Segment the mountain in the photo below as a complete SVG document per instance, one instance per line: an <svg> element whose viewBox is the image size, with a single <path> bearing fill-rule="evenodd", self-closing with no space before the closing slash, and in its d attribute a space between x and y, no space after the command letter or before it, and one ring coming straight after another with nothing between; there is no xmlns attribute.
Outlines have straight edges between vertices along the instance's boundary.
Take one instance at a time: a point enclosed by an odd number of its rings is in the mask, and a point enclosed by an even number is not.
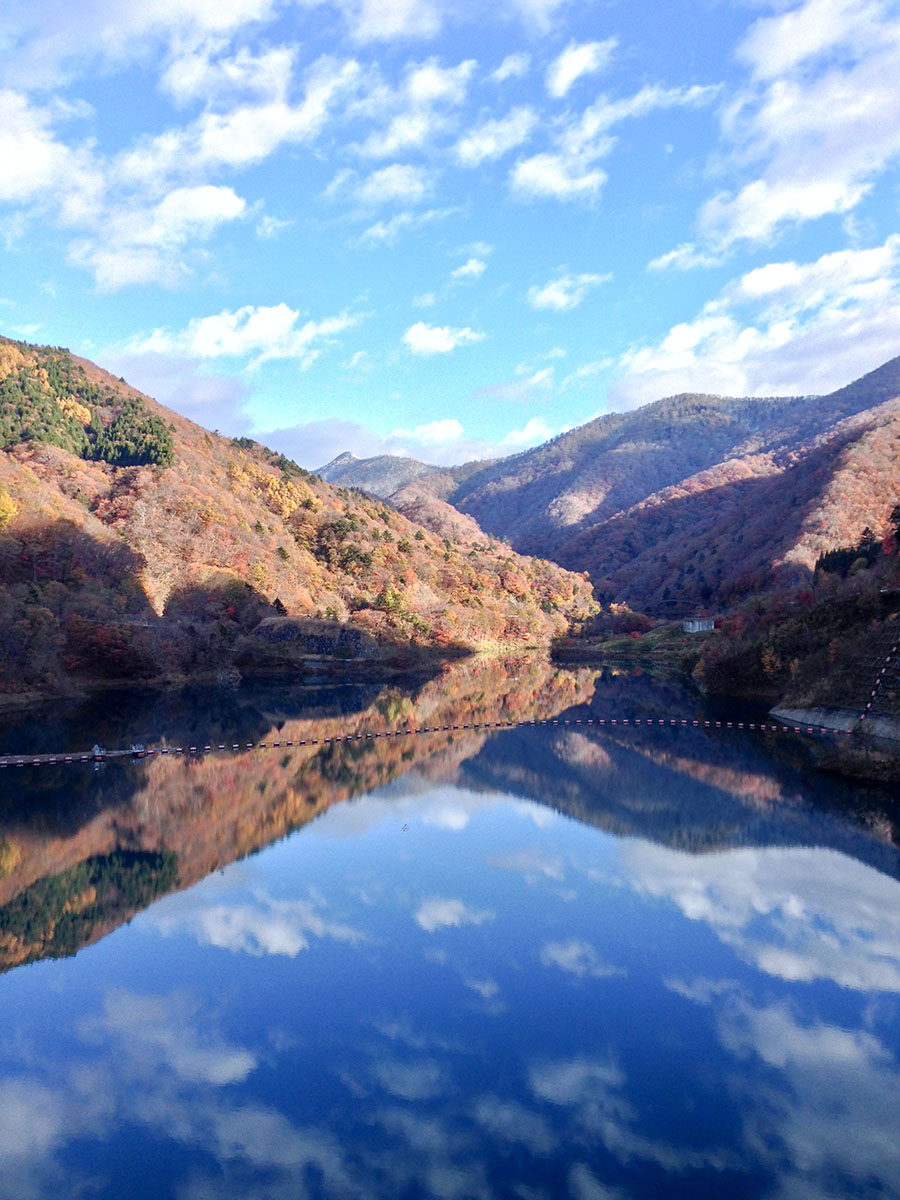
<svg viewBox="0 0 900 1200"><path fill-rule="evenodd" d="M797 583L807 576L820 552L857 536L866 525L883 526L900 488L897 449L900 411L900 357L828 396L757 399L682 394L633 411L601 418L471 477L446 498L492 533L502 531L520 552L546 555L573 569L588 570L600 591L647 606L670 598L686 603L727 603L731 597L777 582Z"/></svg>
<svg viewBox="0 0 900 1200"><path fill-rule="evenodd" d="M178 416L96 366L59 349L0 339L0 691L58 692L73 680L175 677L310 657L380 659L414 650L476 649L496 644L543 644L592 609L591 589L583 577L514 553L485 536L477 543L434 534L376 499L331 485L249 438L226 439Z"/></svg>
<svg viewBox="0 0 900 1200"><path fill-rule="evenodd" d="M867 526L881 534L900 489L900 360L896 358L851 384L825 396L737 398L695 393L672 396L630 412L606 415L521 454L489 464L471 464L419 474L388 497L409 515L416 503L424 515L429 494L474 519L482 530L507 539L519 553L547 557L570 569L589 572L599 596L646 608L727 606L762 588L800 586L809 580L817 558L830 548L854 543ZM432 525L449 523L439 506L433 506Z"/></svg>
<svg viewBox="0 0 900 1200"><path fill-rule="evenodd" d="M436 466L412 458L384 455L361 459L345 451L330 462L316 471L321 478L337 486L360 489L372 495L383 499L420 476L433 473L439 470Z"/></svg>
<svg viewBox="0 0 900 1200"><path fill-rule="evenodd" d="M439 467L413 458L389 455L383 455L361 459L345 451L315 472L322 478L338 486L358 489L384 499L414 483L422 485L426 490L442 499L446 499L473 475L494 465L495 460L477 460L453 467Z"/></svg>

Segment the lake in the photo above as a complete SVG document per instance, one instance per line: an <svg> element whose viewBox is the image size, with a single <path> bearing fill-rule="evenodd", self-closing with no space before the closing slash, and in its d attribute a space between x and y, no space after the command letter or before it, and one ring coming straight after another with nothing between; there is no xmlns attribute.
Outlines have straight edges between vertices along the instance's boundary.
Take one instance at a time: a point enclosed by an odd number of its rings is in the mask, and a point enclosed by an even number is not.
<svg viewBox="0 0 900 1200"><path fill-rule="evenodd" d="M811 769L801 739L740 730L584 724L604 718L711 718L702 698L675 679L603 667L562 671L536 660L467 662L428 682L305 687L276 683L99 697L0 717L0 750L33 753L119 745L317 740L319 745L2 771L0 786L0 1194L3 1200L51 1197L283 1200L355 1197L377 1200L701 1200L710 1197L797 1199L900 1196L900 816L895 791ZM323 739L412 727L439 732L323 745ZM443 730L444 724L556 721L497 730Z"/></svg>

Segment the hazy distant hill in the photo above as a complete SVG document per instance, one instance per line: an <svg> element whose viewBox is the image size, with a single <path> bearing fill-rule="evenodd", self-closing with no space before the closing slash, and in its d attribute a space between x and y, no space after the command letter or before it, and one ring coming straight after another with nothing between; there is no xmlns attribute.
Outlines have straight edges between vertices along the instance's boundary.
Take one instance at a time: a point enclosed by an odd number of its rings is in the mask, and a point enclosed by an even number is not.
<svg viewBox="0 0 900 1200"><path fill-rule="evenodd" d="M345 451L315 472L322 478L338 486L361 489L371 495L385 499L414 482L422 483L433 494L444 499L474 474L494 465L494 460L474 461L454 467L441 467L412 458L389 455L383 455L361 459Z"/></svg>
<svg viewBox="0 0 900 1200"><path fill-rule="evenodd" d="M253 657L253 630L265 631L267 653L289 637L284 615L340 622L390 644L433 647L545 642L591 608L590 587L581 576L511 553L509 547L436 535L377 500L328 484L249 438L224 439L164 408L95 366L60 350L0 339L0 690L53 690L62 676L141 677L209 670L231 662L235 654Z"/></svg>
<svg viewBox="0 0 900 1200"><path fill-rule="evenodd" d="M438 467L412 458L384 455L361 459L346 451L315 472L323 479L337 486L358 488L374 496L385 498L395 491L422 475L439 471Z"/></svg>

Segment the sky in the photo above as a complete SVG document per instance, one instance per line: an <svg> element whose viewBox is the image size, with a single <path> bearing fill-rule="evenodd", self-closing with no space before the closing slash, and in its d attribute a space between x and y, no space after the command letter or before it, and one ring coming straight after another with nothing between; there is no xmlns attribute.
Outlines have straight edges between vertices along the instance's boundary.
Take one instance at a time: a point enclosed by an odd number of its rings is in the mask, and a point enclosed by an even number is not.
<svg viewBox="0 0 900 1200"><path fill-rule="evenodd" d="M0 22L0 333L23 340L72 348L210 429L255 437L313 470L341 452L406 454L444 464L520 451L592 418L685 391L757 396L825 393L900 354L900 4L886 0L498 0L93 0L5 0Z"/></svg>

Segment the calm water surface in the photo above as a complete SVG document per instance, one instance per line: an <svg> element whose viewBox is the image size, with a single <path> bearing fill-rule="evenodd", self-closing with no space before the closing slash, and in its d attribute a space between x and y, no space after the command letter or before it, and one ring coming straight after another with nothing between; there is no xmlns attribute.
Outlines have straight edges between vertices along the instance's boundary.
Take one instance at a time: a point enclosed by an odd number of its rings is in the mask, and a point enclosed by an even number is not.
<svg viewBox="0 0 900 1200"><path fill-rule="evenodd" d="M555 726L222 756L3 772L0 783L0 1196L283 1200L310 1197L610 1200L742 1198L894 1197L900 1195L900 871L898 809L892 793L806 770L798 747L748 734ZM585 670L558 673L539 663L468 664L427 685L307 690L277 686L109 700L5 720L3 749L71 749L132 741L322 737L422 722L701 713L698 698L671 681Z"/></svg>

